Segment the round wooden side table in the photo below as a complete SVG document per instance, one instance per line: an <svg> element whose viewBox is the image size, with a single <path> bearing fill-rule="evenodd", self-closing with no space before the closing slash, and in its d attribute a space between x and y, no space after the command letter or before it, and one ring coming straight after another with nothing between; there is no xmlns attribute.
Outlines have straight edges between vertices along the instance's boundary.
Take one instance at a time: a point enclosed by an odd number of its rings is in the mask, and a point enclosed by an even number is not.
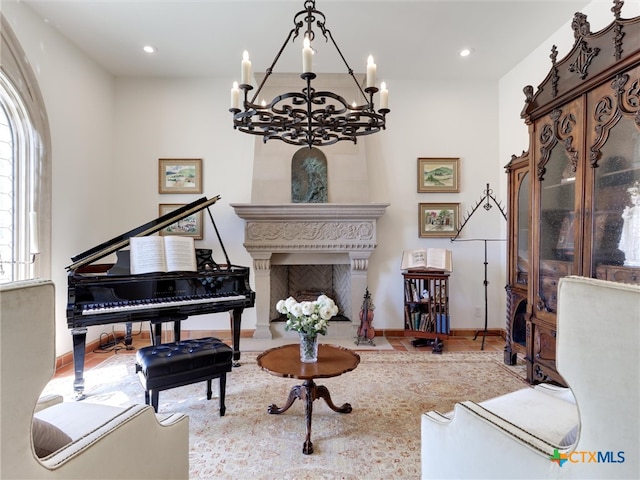
<svg viewBox="0 0 640 480"><path fill-rule="evenodd" d="M340 413L350 413L353 409L348 402L339 407L334 404L327 388L314 382L315 378L328 378L335 377L355 369L360 361L359 355L349 349L332 345L320 344L318 348L318 361L314 363L303 363L300 359L299 344L290 344L264 351L257 358L257 363L264 370L276 376L299 379L304 380L303 384L295 386L291 389L286 404L281 408L274 404L268 406L268 414L280 414L289 409L297 398L305 402L306 437L303 447L303 454L313 454L313 445L311 441L311 429L313 405L313 401L319 398L323 398L331 409Z"/></svg>

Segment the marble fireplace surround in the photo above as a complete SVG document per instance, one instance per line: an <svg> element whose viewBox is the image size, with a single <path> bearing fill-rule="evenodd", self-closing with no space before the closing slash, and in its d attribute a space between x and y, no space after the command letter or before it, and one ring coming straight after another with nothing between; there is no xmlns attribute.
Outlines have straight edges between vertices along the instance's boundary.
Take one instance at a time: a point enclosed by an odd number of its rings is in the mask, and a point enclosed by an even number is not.
<svg viewBox="0 0 640 480"><path fill-rule="evenodd" d="M376 246L376 220L383 215L388 204L376 203L343 204L335 203L290 203L285 204L231 204L238 216L245 220L245 234L244 245L253 260L256 297L256 327L253 338L269 339L282 335L282 330L271 322L275 303L283 293L282 286L271 285L279 280L277 274L274 279L271 266L279 265L347 265L348 277L341 283L350 287L350 292L343 292L344 315L350 322L332 322L327 336L355 336L359 325L358 315L364 293L368 285L368 261Z"/></svg>

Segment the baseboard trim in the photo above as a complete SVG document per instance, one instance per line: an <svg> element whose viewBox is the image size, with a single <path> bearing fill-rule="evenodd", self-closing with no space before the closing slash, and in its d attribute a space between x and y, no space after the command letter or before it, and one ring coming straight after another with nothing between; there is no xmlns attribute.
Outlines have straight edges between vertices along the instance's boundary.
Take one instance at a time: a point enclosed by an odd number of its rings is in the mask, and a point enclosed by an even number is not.
<svg viewBox="0 0 640 480"><path fill-rule="evenodd" d="M479 337L483 335L484 330L470 329L455 329L450 332L450 336L461 336L472 337L477 335ZM499 336L506 340L506 333L504 329L487 329L486 336Z"/></svg>
<svg viewBox="0 0 640 480"><path fill-rule="evenodd" d="M218 337L224 340L231 340L231 333L229 330L181 330L181 339L200 338L210 336ZM375 329L375 336L386 337L405 337L404 330L396 329ZM452 329L449 336L452 337L483 335L483 330L465 329ZM56 358L56 369L66 366L73 363L73 352L68 352ZM86 354L100 349L103 340L97 339L87 343L85 350ZM506 340L506 332L502 329L488 329L486 335L489 336L499 336ZM163 330L162 335L162 342L170 342L174 341L173 330ZM241 330L241 338L252 338L255 330ZM142 331L136 335L139 335L141 339L147 340L151 343L149 331ZM115 332L119 335L124 336L124 332Z"/></svg>

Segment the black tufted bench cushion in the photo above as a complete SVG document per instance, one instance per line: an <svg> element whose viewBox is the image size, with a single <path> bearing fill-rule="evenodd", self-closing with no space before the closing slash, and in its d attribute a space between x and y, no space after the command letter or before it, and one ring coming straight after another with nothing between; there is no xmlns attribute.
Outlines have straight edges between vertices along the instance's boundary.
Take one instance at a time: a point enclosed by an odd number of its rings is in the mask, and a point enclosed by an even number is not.
<svg viewBox="0 0 640 480"><path fill-rule="evenodd" d="M220 416L225 416L225 399L226 373L231 371L233 349L214 336L200 339L193 339L140 348L136 354L136 369L145 392L145 401L147 405L151 404L157 413L158 409L158 395L160 391L203 381L207 381L207 399L211 399L212 394L211 385L212 379L219 378L220 390Z"/></svg>

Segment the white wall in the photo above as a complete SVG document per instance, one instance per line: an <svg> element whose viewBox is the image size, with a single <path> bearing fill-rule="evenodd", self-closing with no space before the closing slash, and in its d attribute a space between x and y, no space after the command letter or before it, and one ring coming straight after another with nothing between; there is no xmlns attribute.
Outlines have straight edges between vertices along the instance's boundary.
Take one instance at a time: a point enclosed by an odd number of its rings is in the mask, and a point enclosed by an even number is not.
<svg viewBox="0 0 640 480"><path fill-rule="evenodd" d="M221 194L221 199L210 208L231 262L237 265L251 266L251 260L242 244L244 236L244 221L237 217L229 204L250 202L251 177L253 157L253 137L234 132L228 110L230 80L206 78L174 79L137 78L129 79L121 78L117 80L116 101L115 151L112 162L119 187L124 194L110 199L118 226L118 234L157 217L159 203L188 203L204 196L211 197ZM203 158L203 195L158 194L158 158ZM183 324L183 329L229 329L229 314L220 314L193 317ZM213 248L216 262L226 263L223 253L219 247L213 226L205 213L204 240L195 242L198 248ZM242 329L252 329L255 325L255 314L252 308L243 313ZM173 328L168 323L165 328Z"/></svg>
<svg viewBox="0 0 640 480"><path fill-rule="evenodd" d="M387 132L371 138L367 149L372 201L392 203L379 221L378 246L370 261L371 294L377 307L374 327L379 328L402 328L403 296L399 264L402 250L433 246L452 249L454 265L450 289L451 328L480 328L483 320L473 316L474 307L484 307L484 245L480 242L452 242L448 239L418 239L418 204L426 202L459 202L462 219L482 196L487 184L497 185L502 174L497 153L497 85L491 82L415 82L392 79L387 82L392 92ZM460 193L417 194L417 157L460 157ZM488 269L490 286L490 327L502 328L504 323L504 262L494 244L489 247ZM498 238L502 218L497 207L488 212L483 209L474 215L462 232L461 239Z"/></svg>
<svg viewBox="0 0 640 480"><path fill-rule="evenodd" d="M71 263L70 257L77 254L106 239L113 229L111 223L115 219L109 201L113 191L112 172L115 85L114 79L95 63L39 19L20 3L2 1L2 12L9 21L31 64L43 96L51 130L52 156L52 219L51 270L56 289L56 351L58 355L71 350L71 336L66 324L67 282L65 267ZM97 336L99 328L93 327L89 333Z"/></svg>
<svg viewBox="0 0 640 480"><path fill-rule="evenodd" d="M233 264L251 266L251 259L242 246L244 223L236 217L228 203L250 203L250 193L254 138L232 130L228 109L229 78L153 79L113 78L19 3L3 2L2 9L31 61L44 97L52 133L53 163L52 276L57 288L57 355L71 351L71 337L67 329L65 315L67 284L65 268L73 255L158 216L158 203L187 203L198 195L158 195L157 158L204 158L204 195L222 194L222 200L211 209ZM476 205L489 182L497 198L506 203L506 185L503 167L512 155L527 148L527 131L519 116L523 103L522 86L540 83L547 69L551 39L498 82L434 82L388 79L391 111L387 131L366 139L372 202L387 202L391 204L379 222L379 245L370 262L370 290L376 307L375 329L402 329L402 282L399 267L402 250L431 246L453 249L454 266L450 295L452 328L482 329L483 318L474 317L474 308L484 306L484 242L451 242L447 239L418 239L418 202L459 202L462 219ZM417 157L460 157L461 161L460 194L417 194ZM503 328L505 317L505 243L488 243L489 328ZM462 239L504 239L506 224L495 206L489 213L481 207L463 230ZM190 318L184 328L228 328L227 314ZM592 30L610 22L609 3L596 0L585 10L590 16L603 13L605 22L592 21ZM243 329L253 329L256 314L250 309L243 315ZM213 229L208 223L203 244L217 249ZM569 27L558 32L558 37L573 43ZM90 339L109 328L91 327ZM627 4L625 17L636 15ZM561 56L569 49L559 47Z"/></svg>

